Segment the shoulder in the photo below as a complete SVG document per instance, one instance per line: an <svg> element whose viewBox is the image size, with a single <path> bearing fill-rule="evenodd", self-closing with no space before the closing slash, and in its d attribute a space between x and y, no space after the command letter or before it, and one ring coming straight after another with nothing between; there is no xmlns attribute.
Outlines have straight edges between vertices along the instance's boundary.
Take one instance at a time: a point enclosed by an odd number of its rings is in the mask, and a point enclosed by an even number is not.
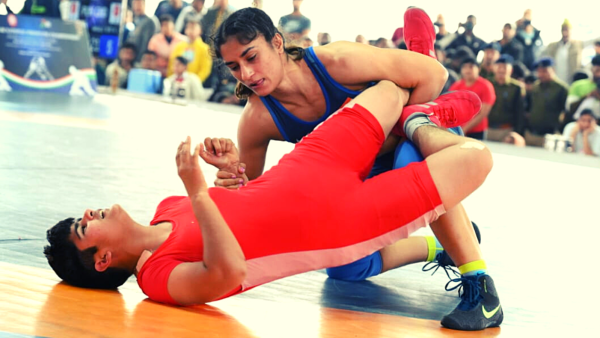
<svg viewBox="0 0 600 338"><path fill-rule="evenodd" d="M369 49L374 47L364 45L352 42L342 41L337 41L323 46L314 47L313 50L318 59L326 66L330 64L341 62L351 62L358 54L362 54L369 51Z"/></svg>

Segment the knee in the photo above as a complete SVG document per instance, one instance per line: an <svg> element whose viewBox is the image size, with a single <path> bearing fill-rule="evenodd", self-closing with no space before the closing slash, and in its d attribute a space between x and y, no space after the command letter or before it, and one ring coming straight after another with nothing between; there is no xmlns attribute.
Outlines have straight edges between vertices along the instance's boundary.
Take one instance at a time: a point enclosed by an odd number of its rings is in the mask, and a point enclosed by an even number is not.
<svg viewBox="0 0 600 338"><path fill-rule="evenodd" d="M398 106L402 103L401 97L402 93L402 89L392 82L387 80L383 80L373 87L378 90L378 98L387 104L394 106Z"/></svg>
<svg viewBox="0 0 600 338"><path fill-rule="evenodd" d="M472 179L482 184L485 180L492 169L493 165L493 157L491 152L485 144L477 140L467 138L460 147L464 149L471 150L467 159L467 168L472 168Z"/></svg>

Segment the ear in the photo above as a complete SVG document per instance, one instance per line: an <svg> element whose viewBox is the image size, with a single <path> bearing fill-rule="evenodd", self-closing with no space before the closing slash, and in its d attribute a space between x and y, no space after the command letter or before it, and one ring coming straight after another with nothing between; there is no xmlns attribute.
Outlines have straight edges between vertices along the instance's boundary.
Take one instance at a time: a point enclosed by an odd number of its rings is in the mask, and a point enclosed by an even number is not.
<svg viewBox="0 0 600 338"><path fill-rule="evenodd" d="M284 51L284 44L282 36L278 33L276 33L272 40L272 43L274 47L278 52L283 53Z"/></svg>
<svg viewBox="0 0 600 338"><path fill-rule="evenodd" d="M110 267L112 260L112 255L111 251L105 251L104 253L99 256L96 260L95 265L95 269L99 272L103 272Z"/></svg>

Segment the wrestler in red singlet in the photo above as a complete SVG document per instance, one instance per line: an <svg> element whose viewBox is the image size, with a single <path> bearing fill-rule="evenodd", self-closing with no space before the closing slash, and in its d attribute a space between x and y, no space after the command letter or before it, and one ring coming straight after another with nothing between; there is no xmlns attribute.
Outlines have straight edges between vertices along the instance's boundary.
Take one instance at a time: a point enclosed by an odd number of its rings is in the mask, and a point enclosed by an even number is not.
<svg viewBox="0 0 600 338"><path fill-rule="evenodd" d="M210 188L210 194L243 250L247 263L247 274L243 284L227 293L223 298L280 278L318 269L350 263L400 239L431 222L445 211L428 169L426 162L414 163L405 168L387 172L372 179L364 181L385 138L382 128L374 116L361 106L355 104L353 108L344 108L296 145L293 152L283 157L279 164L240 190L234 191L221 188ZM179 263L203 261L202 236L188 197L170 197L161 202L151 223L172 222L173 230L168 239L155 251L138 272L138 282L144 293L154 300L174 304L176 303L168 292L167 286L170 273ZM390 189L402 181L402 189Z"/></svg>

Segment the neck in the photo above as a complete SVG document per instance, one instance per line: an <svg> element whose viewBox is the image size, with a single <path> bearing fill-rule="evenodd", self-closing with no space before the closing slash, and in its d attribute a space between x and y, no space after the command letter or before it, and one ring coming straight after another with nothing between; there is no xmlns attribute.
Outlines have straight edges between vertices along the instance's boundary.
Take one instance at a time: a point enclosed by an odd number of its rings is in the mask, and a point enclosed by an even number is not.
<svg viewBox="0 0 600 338"><path fill-rule="evenodd" d="M134 271L140 258L145 251L154 251L166 240L170 233L169 223L164 223L166 226L146 226L136 223L134 227L126 235L127 240L125 245L122 246L118 257L116 257L120 263L121 267Z"/></svg>
<svg viewBox="0 0 600 338"><path fill-rule="evenodd" d="M467 86L471 86L476 82L476 78L472 79L465 79L465 83Z"/></svg>
<svg viewBox="0 0 600 338"><path fill-rule="evenodd" d="M284 74L282 81L270 95L282 102L293 101L293 98L302 93L303 83L305 82L306 76L303 72L303 68L300 62L293 61L291 57L285 61L285 66L283 70Z"/></svg>
<svg viewBox="0 0 600 338"><path fill-rule="evenodd" d="M566 44L567 43L569 42L570 38L568 37L563 37L562 40L562 42Z"/></svg>
<svg viewBox="0 0 600 338"><path fill-rule="evenodd" d="M465 35L469 36L473 36L473 31L465 31Z"/></svg>
<svg viewBox="0 0 600 338"><path fill-rule="evenodd" d="M296 11L295 9L292 13L292 15L295 15L300 16L301 14L300 10L298 8Z"/></svg>
<svg viewBox="0 0 600 338"><path fill-rule="evenodd" d="M501 85L503 85L507 83L509 79L508 77L503 77L505 78L499 77L497 78L496 79L497 83Z"/></svg>

